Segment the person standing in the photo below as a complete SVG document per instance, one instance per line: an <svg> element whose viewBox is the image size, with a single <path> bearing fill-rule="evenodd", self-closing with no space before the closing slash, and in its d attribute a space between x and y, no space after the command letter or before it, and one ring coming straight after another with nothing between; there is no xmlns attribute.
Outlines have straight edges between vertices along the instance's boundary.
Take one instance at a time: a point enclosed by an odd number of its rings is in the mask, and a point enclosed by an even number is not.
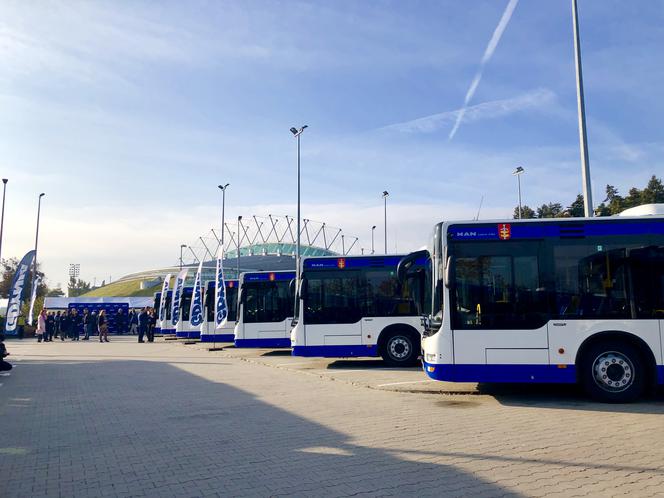
<svg viewBox="0 0 664 498"><path fill-rule="evenodd" d="M138 342L143 344L144 340L144 335L148 334L149 318L147 313L146 308L143 308L138 315Z"/></svg>
<svg viewBox="0 0 664 498"><path fill-rule="evenodd" d="M23 339L24 336L25 318L22 314L19 314L17 321L17 332L19 339Z"/></svg>
<svg viewBox="0 0 664 498"><path fill-rule="evenodd" d="M148 328L148 342L154 342L154 338L157 316L156 311L152 308L148 308L149 323Z"/></svg>
<svg viewBox="0 0 664 498"><path fill-rule="evenodd" d="M116 332L120 335L124 334L127 330L127 322L126 317L123 312L122 308L119 308L116 314L115 321L116 328Z"/></svg>
<svg viewBox="0 0 664 498"><path fill-rule="evenodd" d="M87 308L84 308L82 318L82 323L83 327L84 337L82 340L89 340L89 336L88 327L90 320L90 314Z"/></svg>
<svg viewBox="0 0 664 498"><path fill-rule="evenodd" d="M110 342L108 339L108 325L107 320L106 313L104 309L102 309L99 314L98 321L99 338L99 342Z"/></svg>
<svg viewBox="0 0 664 498"><path fill-rule="evenodd" d="M60 328L61 324L61 311L57 311L55 314L54 319L54 334L56 338L59 337L59 336L61 332Z"/></svg>
<svg viewBox="0 0 664 498"><path fill-rule="evenodd" d="M0 333L0 370L2 372L11 370L13 368L12 365L4 360L5 357L9 356L10 353L8 352L4 343L5 338L4 334Z"/></svg>
<svg viewBox="0 0 664 498"><path fill-rule="evenodd" d="M61 329L60 334L61 341L64 341L70 334L70 322L71 324L70 318L69 311L66 310L62 312L60 324Z"/></svg>
<svg viewBox="0 0 664 498"><path fill-rule="evenodd" d="M46 312L43 308L38 316L36 333L38 341L41 343L44 335L46 332Z"/></svg>
<svg viewBox="0 0 664 498"><path fill-rule="evenodd" d="M85 329L85 335L83 340L89 340L91 335L95 335L94 334L97 329L97 317L96 312L92 311L94 312L88 314L87 319L84 325Z"/></svg>
<svg viewBox="0 0 664 498"><path fill-rule="evenodd" d="M128 314L129 333L136 336L138 327L137 326L137 316L134 310L132 309L131 309Z"/></svg>
<svg viewBox="0 0 664 498"><path fill-rule="evenodd" d="M72 309L71 324L72 341L78 341L80 337L80 333L82 325L82 318L78 313L76 309Z"/></svg>
<svg viewBox="0 0 664 498"><path fill-rule="evenodd" d="M48 342L52 342L54 334L55 322L54 313L51 311L47 312L46 321L46 334L45 338Z"/></svg>

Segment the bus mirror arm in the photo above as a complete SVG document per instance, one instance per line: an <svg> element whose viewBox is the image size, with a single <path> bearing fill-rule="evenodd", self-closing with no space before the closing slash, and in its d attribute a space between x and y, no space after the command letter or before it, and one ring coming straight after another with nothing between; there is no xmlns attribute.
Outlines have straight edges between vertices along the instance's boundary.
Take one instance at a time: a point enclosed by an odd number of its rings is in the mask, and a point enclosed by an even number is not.
<svg viewBox="0 0 664 498"><path fill-rule="evenodd" d="M451 256L448 256L446 262L445 261L444 274L444 284L446 288L450 288L450 282L451 260Z"/></svg>
<svg viewBox="0 0 664 498"><path fill-rule="evenodd" d="M398 281L402 284L405 282L409 271L415 262L419 259L424 258L429 259L430 257L428 250L421 250L409 254L400 260L397 266L397 277Z"/></svg>

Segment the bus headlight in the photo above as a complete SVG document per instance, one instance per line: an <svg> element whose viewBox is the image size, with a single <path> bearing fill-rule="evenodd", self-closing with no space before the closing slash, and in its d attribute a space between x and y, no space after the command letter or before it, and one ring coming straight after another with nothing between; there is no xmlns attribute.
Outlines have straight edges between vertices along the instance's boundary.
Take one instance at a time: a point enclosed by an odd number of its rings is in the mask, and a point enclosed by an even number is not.
<svg viewBox="0 0 664 498"><path fill-rule="evenodd" d="M436 356L438 356L434 353L428 353L426 354L425 355L425 361L428 363L432 363L436 360Z"/></svg>

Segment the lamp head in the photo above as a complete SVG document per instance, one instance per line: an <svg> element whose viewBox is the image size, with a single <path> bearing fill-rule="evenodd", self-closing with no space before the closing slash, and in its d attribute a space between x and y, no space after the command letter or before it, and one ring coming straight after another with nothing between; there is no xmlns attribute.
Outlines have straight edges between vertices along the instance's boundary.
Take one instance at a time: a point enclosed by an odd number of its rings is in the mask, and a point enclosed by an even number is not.
<svg viewBox="0 0 664 498"><path fill-rule="evenodd" d="M3 178L2 181L5 185L8 181L8 180L7 178Z"/></svg>
<svg viewBox="0 0 664 498"><path fill-rule="evenodd" d="M513 175L517 175L521 174L525 171L523 167L519 166L513 171Z"/></svg>
<svg viewBox="0 0 664 498"><path fill-rule="evenodd" d="M181 244L180 246L181 248L185 248L188 246L185 244Z"/></svg>
<svg viewBox="0 0 664 498"><path fill-rule="evenodd" d="M291 127L290 130L293 135L297 135L298 131L295 127Z"/></svg>
<svg viewBox="0 0 664 498"><path fill-rule="evenodd" d="M382 196L385 197L389 196L389 195L388 191L383 191Z"/></svg>
<svg viewBox="0 0 664 498"><path fill-rule="evenodd" d="M377 225L375 225L371 227L373 231L374 229L375 231L376 226Z"/></svg>
<svg viewBox="0 0 664 498"><path fill-rule="evenodd" d="M46 195L45 193L40 193L39 198L40 198Z"/></svg>

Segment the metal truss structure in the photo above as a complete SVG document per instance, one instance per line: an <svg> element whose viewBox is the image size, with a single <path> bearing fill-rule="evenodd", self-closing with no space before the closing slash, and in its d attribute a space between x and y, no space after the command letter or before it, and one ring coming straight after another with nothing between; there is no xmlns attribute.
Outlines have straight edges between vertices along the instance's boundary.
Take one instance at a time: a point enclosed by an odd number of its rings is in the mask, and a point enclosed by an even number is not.
<svg viewBox="0 0 664 498"><path fill-rule="evenodd" d="M286 215L261 217L255 215L247 218L243 217L237 222L225 222L224 253L226 258L236 257L239 249L240 256L277 255L294 255L297 241L296 218ZM303 218L301 229L301 256L326 255L340 255L359 254L358 237L345 235L341 228L329 226L325 223ZM206 234L197 238L186 247L183 259L185 264L192 265L201 261L210 261L215 259L221 245L221 230L213 228Z"/></svg>

